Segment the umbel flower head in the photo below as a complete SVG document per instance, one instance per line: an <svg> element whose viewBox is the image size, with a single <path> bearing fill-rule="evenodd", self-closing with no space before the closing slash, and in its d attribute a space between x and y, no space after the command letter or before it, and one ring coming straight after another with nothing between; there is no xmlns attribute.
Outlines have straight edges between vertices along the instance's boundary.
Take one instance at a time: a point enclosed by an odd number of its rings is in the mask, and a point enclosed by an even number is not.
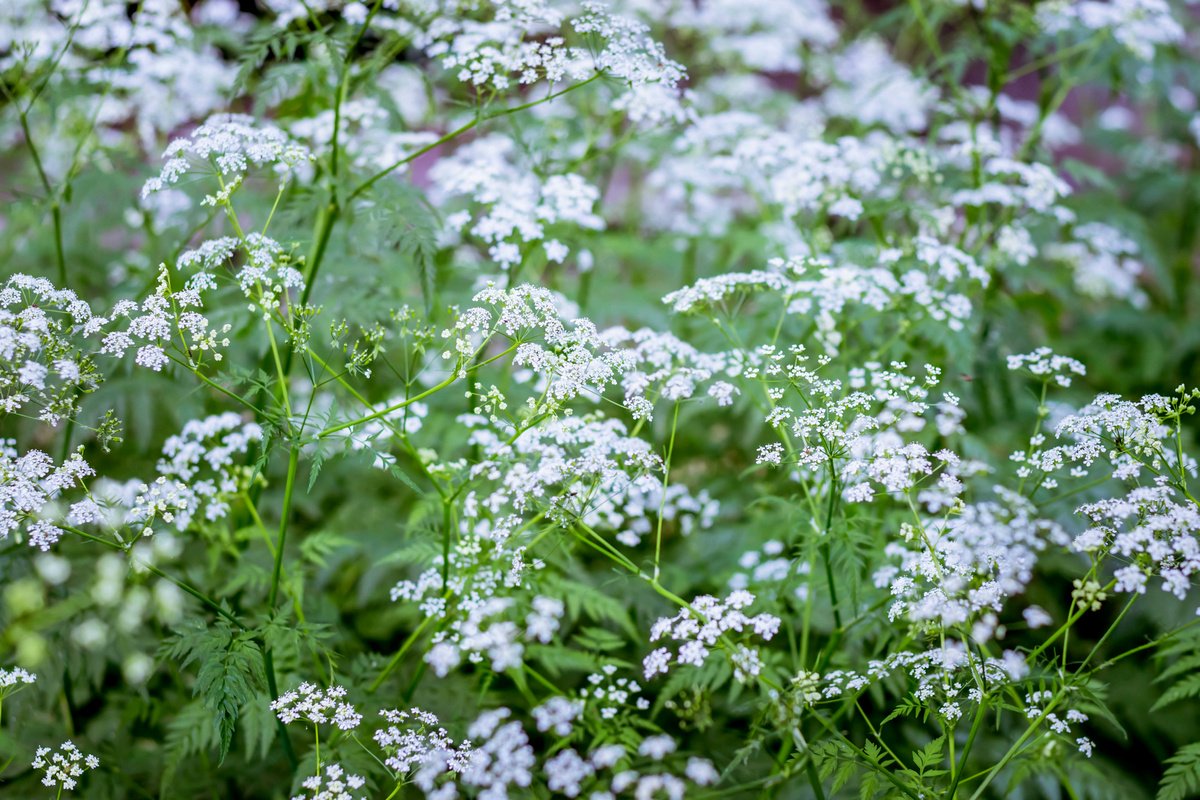
<svg viewBox="0 0 1200 800"><path fill-rule="evenodd" d="M19 667L8 669L0 668L0 701L21 689L25 686L34 684L38 676Z"/></svg>
<svg viewBox="0 0 1200 800"><path fill-rule="evenodd" d="M298 720L308 721L316 725L325 724L332 724L345 731L356 729L363 717L348 703L344 701L348 691L342 686L332 686L324 691L312 683L304 682L295 690L286 693L271 704L272 709L283 723L288 724Z"/></svg>
<svg viewBox="0 0 1200 800"><path fill-rule="evenodd" d="M143 187L142 196L146 197L177 183L183 175L198 170L214 172L223 188L218 195L206 198L206 204L211 205L226 201L251 168L272 167L284 179L313 157L307 148L295 142L277 127L260 123L251 116L238 114L219 114L211 117L188 137L174 140L163 153L164 165L159 175L148 180Z"/></svg>
<svg viewBox="0 0 1200 800"><path fill-rule="evenodd" d="M47 747L38 747L31 767L36 770L43 770L44 774L41 781L44 786L72 790L77 787L78 779L88 770L95 770L101 763L96 756L82 753L74 743L68 740L62 744L56 752Z"/></svg>

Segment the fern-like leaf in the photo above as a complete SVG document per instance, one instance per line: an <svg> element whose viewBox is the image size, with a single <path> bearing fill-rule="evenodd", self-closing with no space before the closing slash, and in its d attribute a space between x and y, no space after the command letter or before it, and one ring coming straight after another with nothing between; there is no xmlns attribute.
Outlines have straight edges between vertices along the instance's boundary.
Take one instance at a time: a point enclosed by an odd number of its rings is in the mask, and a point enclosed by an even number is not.
<svg viewBox="0 0 1200 800"><path fill-rule="evenodd" d="M1183 746L1171 757L1167 760L1169 766L1164 775L1157 794L1157 800L1183 800L1200 795L1200 742Z"/></svg>

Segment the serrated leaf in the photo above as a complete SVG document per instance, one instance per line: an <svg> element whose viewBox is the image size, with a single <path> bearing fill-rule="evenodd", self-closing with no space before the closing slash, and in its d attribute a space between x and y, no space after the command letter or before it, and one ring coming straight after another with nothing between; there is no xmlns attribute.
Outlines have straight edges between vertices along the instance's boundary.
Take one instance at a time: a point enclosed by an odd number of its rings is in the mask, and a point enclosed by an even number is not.
<svg viewBox="0 0 1200 800"><path fill-rule="evenodd" d="M548 582L553 584L553 594L563 597L571 620L577 619L582 615L596 622L610 622L618 626L635 640L641 639L641 635L629 615L627 607L620 599L611 596L589 585L567 578L551 578Z"/></svg>
<svg viewBox="0 0 1200 800"><path fill-rule="evenodd" d="M218 744L212 724L210 712L200 700L193 700L182 707L176 715L167 721L164 739L164 766L160 791L161 796L167 797L171 796L170 786L176 771L184 760L213 748Z"/></svg>
<svg viewBox="0 0 1200 800"><path fill-rule="evenodd" d="M926 744L921 750L912 752L912 760L919 771L923 774L929 766L937 764L942 760L945 740L945 736L941 736Z"/></svg>
<svg viewBox="0 0 1200 800"><path fill-rule="evenodd" d="M309 535L302 540L299 549L304 560L322 567L327 566L327 556L345 546L355 544L353 540L340 533L329 530L320 530Z"/></svg>
<svg viewBox="0 0 1200 800"><path fill-rule="evenodd" d="M1181 748L1166 761L1169 765L1160 783L1156 800L1186 800L1200 794L1200 743L1191 743Z"/></svg>
<svg viewBox="0 0 1200 800"><path fill-rule="evenodd" d="M1193 674L1172 685L1153 705L1150 710L1157 711L1179 700L1200 696L1200 674Z"/></svg>
<svg viewBox="0 0 1200 800"><path fill-rule="evenodd" d="M262 760L269 752L277 731L276 717L271 708L272 699L263 693L256 693L241 707L239 716L242 731L245 757L247 761Z"/></svg>
<svg viewBox="0 0 1200 800"><path fill-rule="evenodd" d="M582 628L573 638L573 642L584 648L603 651L616 650L623 648L626 644L626 639L611 631L593 626Z"/></svg>
<svg viewBox="0 0 1200 800"><path fill-rule="evenodd" d="M253 694L255 689L264 683L260 654L256 646L244 634L231 638L225 650L212 652L202 659L193 693L201 699L212 714L212 724L217 732L219 741L219 760L223 761L229 750L241 708Z"/></svg>

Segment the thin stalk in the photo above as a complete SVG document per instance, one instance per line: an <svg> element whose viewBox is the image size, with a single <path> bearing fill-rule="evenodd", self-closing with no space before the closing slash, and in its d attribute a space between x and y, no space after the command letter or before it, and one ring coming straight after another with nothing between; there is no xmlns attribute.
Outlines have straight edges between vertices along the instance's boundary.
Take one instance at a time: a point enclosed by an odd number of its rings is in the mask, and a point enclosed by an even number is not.
<svg viewBox="0 0 1200 800"><path fill-rule="evenodd" d="M654 580L658 580L660 573L660 561L663 521L671 468L672 459L678 420L680 404L677 400L674 409L671 432L665 461L662 494L659 507L656 534L654 565Z"/></svg>
<svg viewBox="0 0 1200 800"><path fill-rule="evenodd" d="M388 676L399 664L405 655L430 623L434 620L434 616L426 616L424 620L413 630L374 681L368 689L368 693L376 692Z"/></svg>
<svg viewBox="0 0 1200 800"><path fill-rule="evenodd" d="M557 92L552 93L540 99L486 114L476 116L471 120L426 146L400 159L371 176L352 191L347 200L352 201L368 190L376 183L400 167L467 132L481 123L512 114L547 102L584 86L600 78L604 73L598 72L587 79Z"/></svg>
<svg viewBox="0 0 1200 800"><path fill-rule="evenodd" d="M218 604L216 600L206 595L186 582L167 573L151 563L134 559L126 546L94 535L70 526L60 525L63 530L104 546L130 555L131 560L139 567L143 568L160 578L166 580L193 597L244 632L249 629L241 620Z"/></svg>
<svg viewBox="0 0 1200 800"><path fill-rule="evenodd" d="M291 508L296 475L298 466L299 450L298 445L294 444L290 448L287 474L286 478L284 499L276 545L271 585L268 600L268 606L272 612L275 608L278 595L288 524Z"/></svg>
<svg viewBox="0 0 1200 800"><path fill-rule="evenodd" d="M318 438L324 438L345 429L357 426L385 416L393 412L425 398L448 387L466 374L479 368L487 365L515 351L517 345L514 344L503 352L461 373L457 370L453 371L446 379L426 391L363 417L336 425L324 430L318 434Z"/></svg>

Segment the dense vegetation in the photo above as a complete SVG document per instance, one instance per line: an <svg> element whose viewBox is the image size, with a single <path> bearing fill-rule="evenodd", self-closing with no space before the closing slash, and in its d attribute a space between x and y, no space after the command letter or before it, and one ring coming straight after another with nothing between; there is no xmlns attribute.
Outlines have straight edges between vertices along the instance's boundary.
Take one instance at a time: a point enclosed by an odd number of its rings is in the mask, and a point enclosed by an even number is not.
<svg viewBox="0 0 1200 800"><path fill-rule="evenodd" d="M1200 633L1194 584L1200 569L1195 410L1200 387L1200 29L1195 5L1163 0L915 0L890 4L809 0L6 0L0 21L0 796L19 798L608 798L1186 798L1200 795Z"/></svg>

